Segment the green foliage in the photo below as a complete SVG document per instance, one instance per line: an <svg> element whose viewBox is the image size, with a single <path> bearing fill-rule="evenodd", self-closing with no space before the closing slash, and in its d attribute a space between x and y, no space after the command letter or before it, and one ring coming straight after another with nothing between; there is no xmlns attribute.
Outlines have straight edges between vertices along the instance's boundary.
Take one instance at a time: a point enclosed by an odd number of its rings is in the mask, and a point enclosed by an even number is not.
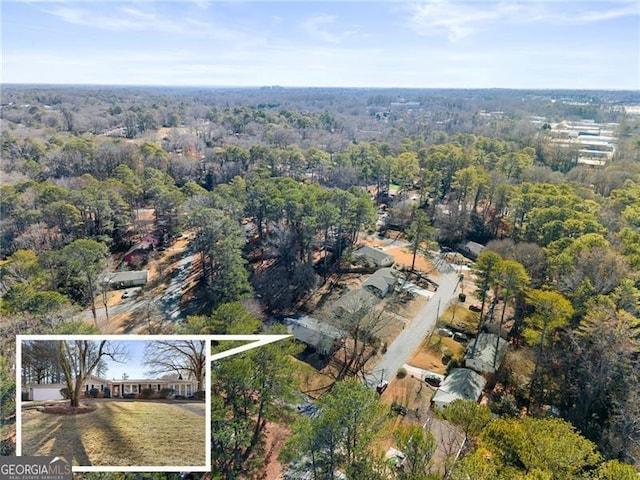
<svg viewBox="0 0 640 480"><path fill-rule="evenodd" d="M292 426L294 433L288 440L284 456L290 460L294 459L313 458L312 470L315 479L325 478L339 467L348 472L358 472L350 478L375 478L376 466L368 447L380 434L386 422L388 411L387 407L379 403L378 396L373 390L367 388L356 380L345 380L335 384L332 390L320 400L320 414L314 418L302 418Z"/></svg>
<svg viewBox="0 0 640 480"><path fill-rule="evenodd" d="M621 463L617 460L611 460L601 464L595 473L593 478L596 480L637 480L638 476L638 472L632 465Z"/></svg>
<svg viewBox="0 0 640 480"><path fill-rule="evenodd" d="M393 436L398 449L406 456L402 466L395 471L397 478L401 480L422 480L427 478L427 472L431 464L433 455L436 448L436 443L435 439L431 433L421 426L417 425L403 425L396 429Z"/></svg>
<svg viewBox="0 0 640 480"><path fill-rule="evenodd" d="M583 478L586 472L597 464L600 459L594 444L579 435L569 423L558 419L540 419L527 417L520 419L495 419L482 432L482 445L490 451L500 463L500 469L514 469L522 474L537 471L540 475L560 480L565 479Z"/></svg>
<svg viewBox="0 0 640 480"><path fill-rule="evenodd" d="M491 454L482 448L477 449L466 455L458 462L455 464L450 477L453 480L493 480L498 478L498 469L499 467L493 459Z"/></svg>
<svg viewBox="0 0 640 480"><path fill-rule="evenodd" d="M92 325L82 320L70 320L59 324L54 328L52 333L56 334L65 335L70 335L74 334L83 335L90 335L99 334L100 332L95 325Z"/></svg>
<svg viewBox="0 0 640 480"><path fill-rule="evenodd" d="M476 402L472 400L464 400L458 399L446 406L442 413L443 417L455 425L461 428L465 435L465 438L473 438L477 437L485 426L489 423L490 417L490 411L486 406L480 405Z"/></svg>
<svg viewBox="0 0 640 480"><path fill-rule="evenodd" d="M407 372L406 368L402 367L397 371L396 376L397 378L401 379L407 376Z"/></svg>
<svg viewBox="0 0 640 480"><path fill-rule="evenodd" d="M282 341L216 362L212 365L211 378L213 392L211 424L212 432L212 462L215 470L219 471L224 479L236 478L239 473L250 471L258 465L261 457L260 448L264 439L267 420L277 420L281 412L281 402L290 402L296 385L293 363L290 356L296 352L291 342Z"/></svg>

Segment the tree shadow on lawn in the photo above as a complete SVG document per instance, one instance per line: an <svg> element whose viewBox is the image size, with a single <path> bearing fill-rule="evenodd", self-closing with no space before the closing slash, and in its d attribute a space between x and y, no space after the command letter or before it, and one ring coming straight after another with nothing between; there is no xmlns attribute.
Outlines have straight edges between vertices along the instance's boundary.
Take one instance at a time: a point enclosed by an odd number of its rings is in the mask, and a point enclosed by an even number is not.
<svg viewBox="0 0 640 480"><path fill-rule="evenodd" d="M96 402L98 408L94 412L77 415L61 415L36 412L28 412L34 416L23 423L23 455L64 455L72 460L72 464L82 466L155 466L179 464L183 454L189 457L195 447L191 442L183 453L175 453L180 444L180 435L176 438L173 429L168 437L168 429L161 417L155 417L152 409L136 408L136 401L126 402L104 400ZM171 405L164 414L169 422L186 415L199 415L191 410L190 405ZM205 464L205 449L206 441L203 434L202 461L188 464ZM185 428L177 433L183 436L188 434L189 430ZM198 418L204 421L204 414Z"/></svg>
<svg viewBox="0 0 640 480"><path fill-rule="evenodd" d="M74 464L86 466L91 464L88 454L82 440L81 432L77 427L77 414L70 417L61 419L62 420L69 420L73 423L73 427L66 425L60 429L60 433L54 437L54 443L52 451L53 455L64 455L71 459L71 463Z"/></svg>
<svg viewBox="0 0 640 480"><path fill-rule="evenodd" d="M71 460L73 464L82 465L90 465L89 458L79 433L77 429L69 428L69 422L75 422L76 419L66 415L51 414L38 412L33 421L40 421L42 427L47 429L48 433L40 432L35 433L33 436L40 434L28 444L23 440L23 455L49 455L65 456ZM43 447L53 439L53 446L43 451Z"/></svg>
<svg viewBox="0 0 640 480"><path fill-rule="evenodd" d="M30 435L33 439L28 445L23 441L23 455L63 455L70 459L73 465L84 466L92 466L97 465L104 466L133 465L129 458L140 457L143 451L124 437L114 423L116 419L124 408L117 404L110 404L108 408L100 404L94 412L76 415L63 415L37 412L34 421L39 422L39 429ZM54 445L45 448L52 440ZM102 457L109 461L101 461Z"/></svg>
<svg viewBox="0 0 640 480"><path fill-rule="evenodd" d="M142 466L142 462L136 462L132 459L141 458L144 454L144 449L142 445L137 445L125 436L117 423L127 422L122 416L131 413L124 406L117 402L110 402L99 406L102 410L102 414L97 417L95 422L90 427L93 431L93 437L97 440L91 445L92 457L92 461L89 465L109 466L136 465Z"/></svg>

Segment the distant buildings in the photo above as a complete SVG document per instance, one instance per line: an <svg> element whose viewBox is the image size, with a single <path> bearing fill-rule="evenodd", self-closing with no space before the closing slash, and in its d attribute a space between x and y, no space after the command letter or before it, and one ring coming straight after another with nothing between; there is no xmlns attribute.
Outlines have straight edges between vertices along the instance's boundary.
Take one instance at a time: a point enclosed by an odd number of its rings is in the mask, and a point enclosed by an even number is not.
<svg viewBox="0 0 640 480"><path fill-rule="evenodd" d="M599 124L592 120L572 121L564 121L552 124L546 123L539 117L534 117L533 123L541 126L546 125L553 144L575 150L577 155L576 162L580 164L596 166L604 166L614 155L617 143L616 134L619 123Z"/></svg>

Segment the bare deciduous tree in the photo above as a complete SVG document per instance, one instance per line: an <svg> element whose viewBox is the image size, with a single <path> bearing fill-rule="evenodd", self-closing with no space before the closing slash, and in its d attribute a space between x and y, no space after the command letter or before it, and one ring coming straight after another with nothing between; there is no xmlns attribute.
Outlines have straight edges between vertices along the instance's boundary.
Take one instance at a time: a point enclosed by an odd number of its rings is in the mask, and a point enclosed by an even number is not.
<svg viewBox="0 0 640 480"><path fill-rule="evenodd" d="M206 371L206 342L203 340L180 340L178 341L155 341L148 344L145 350L145 364L150 367L150 373L155 375L172 373L182 376L186 375L191 377L197 381L197 387L198 391L202 391L204 384L204 378Z"/></svg>
<svg viewBox="0 0 640 480"><path fill-rule="evenodd" d="M58 360L64 376L66 386L69 393L70 403L73 408L79 406L79 401L80 395L84 381L94 372L104 357L108 357L117 362L124 362L127 358L126 350L123 344L111 342L107 340L98 341L80 340L72 340L68 341L56 341L57 348Z"/></svg>

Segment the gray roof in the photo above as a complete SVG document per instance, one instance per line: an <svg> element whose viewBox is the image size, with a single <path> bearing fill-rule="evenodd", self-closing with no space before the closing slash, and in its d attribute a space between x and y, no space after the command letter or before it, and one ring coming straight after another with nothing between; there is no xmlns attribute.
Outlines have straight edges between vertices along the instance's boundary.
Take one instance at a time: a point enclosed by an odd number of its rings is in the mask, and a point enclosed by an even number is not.
<svg viewBox="0 0 640 480"><path fill-rule="evenodd" d="M379 291L384 297L390 289L398 282L397 271L389 267L378 270L367 279L363 284L363 288L374 289Z"/></svg>
<svg viewBox="0 0 640 480"><path fill-rule="evenodd" d="M140 271L126 271L109 273L103 278L103 282L108 283L128 282L135 281L142 281L146 282L148 278L148 270L142 270Z"/></svg>
<svg viewBox="0 0 640 480"><path fill-rule="evenodd" d="M497 350L497 355L495 368L498 368L506 352L508 341L500 337L496 334L490 333L480 333L476 338L470 342L466 349L465 360L470 359L483 362L493 367L494 358Z"/></svg>
<svg viewBox="0 0 640 480"><path fill-rule="evenodd" d="M486 380L482 376L470 369L464 368L457 368L451 370L450 374L446 376L444 380L432 398L432 402L448 404L458 399L478 401L486 384Z"/></svg>
<svg viewBox="0 0 640 480"><path fill-rule="evenodd" d="M388 266L393 264L394 260L393 256L378 249L368 246L363 246L357 250L352 253L355 258L363 258L368 261L372 262L378 266Z"/></svg>
<svg viewBox="0 0 640 480"><path fill-rule="evenodd" d="M358 288L360 289L351 290L336 301L334 305L334 311L337 315L354 313L359 312L365 313L379 302L378 298L371 292L363 288Z"/></svg>
<svg viewBox="0 0 640 480"><path fill-rule="evenodd" d="M486 248L486 247L476 242L470 241L466 241L458 246L459 251L464 254L466 254L471 258L475 260Z"/></svg>
<svg viewBox="0 0 640 480"><path fill-rule="evenodd" d="M289 333L293 334L295 339L313 347L323 353L329 353L333 348L336 341L345 337L345 333L327 323L308 316L304 316L297 318L286 318L285 320Z"/></svg>

